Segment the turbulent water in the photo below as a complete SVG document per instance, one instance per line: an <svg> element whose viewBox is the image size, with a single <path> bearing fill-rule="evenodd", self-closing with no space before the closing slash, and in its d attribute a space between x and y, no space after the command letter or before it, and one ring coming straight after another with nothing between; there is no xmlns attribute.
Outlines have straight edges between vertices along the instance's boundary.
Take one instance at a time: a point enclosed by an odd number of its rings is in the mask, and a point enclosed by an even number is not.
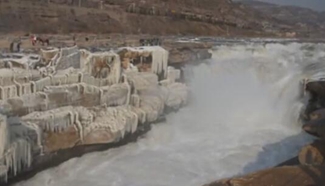
<svg viewBox="0 0 325 186"><path fill-rule="evenodd" d="M178 112L168 116L166 123L155 125L149 133L135 143L107 151L88 154L80 158L75 158L68 161L55 168L44 171L27 181L16 184L18 186L162 186L198 186L218 179L246 173L273 166L296 155L300 147L309 142L311 138L304 134L298 121L300 111L303 105L301 97L299 80L314 74L322 68L321 62L325 60L325 45L319 44L303 44L293 43L285 45L281 44L252 44L220 45L213 49L213 59L209 63L185 69L186 75L191 91L191 100L189 105Z"/></svg>

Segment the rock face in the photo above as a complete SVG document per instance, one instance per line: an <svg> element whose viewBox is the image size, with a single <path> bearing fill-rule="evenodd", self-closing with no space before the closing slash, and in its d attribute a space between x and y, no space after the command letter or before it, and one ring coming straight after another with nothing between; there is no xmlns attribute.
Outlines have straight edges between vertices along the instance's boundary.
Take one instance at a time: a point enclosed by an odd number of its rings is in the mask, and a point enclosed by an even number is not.
<svg viewBox="0 0 325 186"><path fill-rule="evenodd" d="M325 84L323 81L319 81L316 79L311 79L309 80L303 80L304 88L305 89L300 91L307 93L308 93L309 98L308 103L306 107L304 115L305 115L305 119L310 120L311 118L311 113L321 109L324 108L325 104ZM321 113L315 113L314 114L318 115Z"/></svg>
<svg viewBox="0 0 325 186"><path fill-rule="evenodd" d="M310 97L308 104L306 108L305 115L307 116L307 120L303 127L304 130L309 133L317 137L319 137L323 139L325 138L325 89L325 83L322 81L316 81L312 80L314 81L307 82L305 86L305 90L309 93Z"/></svg>
<svg viewBox="0 0 325 186"><path fill-rule="evenodd" d="M324 119L319 119L312 121L306 122L308 123L304 124L303 129L308 133L314 136L319 137L323 139L325 139L325 119L323 118Z"/></svg>
<svg viewBox="0 0 325 186"><path fill-rule="evenodd" d="M27 69L9 66L0 69L0 106L1 110L0 121L0 177L2 183L24 172L48 163L55 154L61 152L62 160L72 157L79 151L86 152L90 150L103 149L105 145L117 143L145 128L151 123L157 121L165 112L167 108L178 109L186 103L188 95L186 84L179 82L181 71L168 65L168 51L158 46L153 47L127 48L126 52L118 53L126 48L115 51L92 53L86 50L80 50L75 46L73 47L41 51L42 60L37 63L47 64L37 70L31 69L36 65L26 62ZM121 59L128 62L122 64Z"/></svg>
<svg viewBox="0 0 325 186"><path fill-rule="evenodd" d="M287 166L276 168L260 171L256 173L250 174L246 176L231 179L227 179L205 185L203 186L283 186L281 185L290 186L318 186L325 185L325 166L306 166L300 165L302 166Z"/></svg>
<svg viewBox="0 0 325 186"><path fill-rule="evenodd" d="M299 160L300 164L317 165L321 165L325 164L325 142L320 140L317 140L311 144L304 147L302 149L299 154Z"/></svg>

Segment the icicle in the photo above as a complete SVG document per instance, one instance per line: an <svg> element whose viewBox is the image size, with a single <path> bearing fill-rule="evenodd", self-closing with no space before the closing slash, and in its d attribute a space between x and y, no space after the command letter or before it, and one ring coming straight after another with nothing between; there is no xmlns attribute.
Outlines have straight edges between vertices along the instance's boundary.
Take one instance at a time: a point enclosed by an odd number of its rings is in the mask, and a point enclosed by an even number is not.
<svg viewBox="0 0 325 186"><path fill-rule="evenodd" d="M55 132L55 126L54 115L51 113L49 113L49 124L50 128L49 131L51 132Z"/></svg>
<svg viewBox="0 0 325 186"><path fill-rule="evenodd" d="M187 101L188 94L188 90L186 85L181 83L175 83L168 85L166 88L168 92L167 97L165 101L165 104L168 106L176 109L180 107L181 105L186 103Z"/></svg>
<svg viewBox="0 0 325 186"><path fill-rule="evenodd" d="M120 130L121 136L123 139L125 135L125 129L122 129ZM124 126L125 125L125 121L123 121ZM125 118L121 119L122 120Z"/></svg>
<svg viewBox="0 0 325 186"><path fill-rule="evenodd" d="M114 68L113 72L113 76L115 81L112 83L118 83L120 81L121 71L121 63L119 55L115 54L114 53L113 70Z"/></svg>
<svg viewBox="0 0 325 186"><path fill-rule="evenodd" d="M77 124L77 126L79 130L79 136L81 141L83 142L83 138L84 136L83 131L83 127L80 122L79 119L79 113L77 112L75 112L75 121L74 119L76 126Z"/></svg>
<svg viewBox="0 0 325 186"><path fill-rule="evenodd" d="M43 92L38 92L38 94L44 96L45 100L45 110L48 110L49 106L49 101L48 94Z"/></svg>
<svg viewBox="0 0 325 186"><path fill-rule="evenodd" d="M8 142L8 135L7 120L6 116L0 115L0 159L4 153L5 150Z"/></svg>
<svg viewBox="0 0 325 186"><path fill-rule="evenodd" d="M50 77L46 77L44 78L43 78L37 81L33 82L35 84L33 84L35 88L34 92L35 90L35 92L39 91L42 91L46 86L50 86L51 84L51 79Z"/></svg>
<svg viewBox="0 0 325 186"><path fill-rule="evenodd" d="M31 149L30 145L26 140L22 139L18 139L18 140L12 143L6 153L4 157L4 161L5 165L7 168L7 170L10 169L12 170L14 177L18 173L22 171L24 167L30 167L31 165L32 158L31 157Z"/></svg>
<svg viewBox="0 0 325 186"><path fill-rule="evenodd" d="M78 82L81 83L83 82L83 73L79 72L78 75L79 79L78 77Z"/></svg>
<svg viewBox="0 0 325 186"><path fill-rule="evenodd" d="M128 111L135 117L133 118L132 119L132 127L131 132L133 133L137 130L138 122L139 118L138 120L138 115L135 113L131 111Z"/></svg>
<svg viewBox="0 0 325 186"><path fill-rule="evenodd" d="M124 80L125 85L126 85L128 90L126 103L124 104L129 105L130 104L131 92L131 86L129 85L127 75L123 74Z"/></svg>
<svg viewBox="0 0 325 186"><path fill-rule="evenodd" d="M70 121L69 125L73 125L75 123L74 119L74 115L72 111L70 111L69 110L68 115Z"/></svg>
<svg viewBox="0 0 325 186"><path fill-rule="evenodd" d="M16 89L17 93L16 91L16 96L21 96L22 94L22 88L23 90L22 84L18 83L14 78L13 81L14 85L15 83Z"/></svg>
<svg viewBox="0 0 325 186"><path fill-rule="evenodd" d="M6 99L5 96L5 92L3 87L0 87L0 99L5 100Z"/></svg>
<svg viewBox="0 0 325 186"><path fill-rule="evenodd" d="M169 52L166 50L164 50L163 59L163 63L164 77L165 79L167 76L167 72L168 64Z"/></svg>
<svg viewBox="0 0 325 186"><path fill-rule="evenodd" d="M4 155L5 163L7 170L11 167L12 167L11 158L10 153L11 155L11 148L10 148L6 151L8 152Z"/></svg>
<svg viewBox="0 0 325 186"><path fill-rule="evenodd" d="M13 143L11 147L12 149L12 167L11 167L13 170L14 176L18 175L17 174L17 143Z"/></svg>
<svg viewBox="0 0 325 186"><path fill-rule="evenodd" d="M40 150L40 154L43 155L42 137L42 131L39 126L31 122L23 122L22 124L31 129L35 131L37 135L37 144Z"/></svg>
<svg viewBox="0 0 325 186"><path fill-rule="evenodd" d="M3 182L7 182L8 178L8 170L7 166L3 165L0 165L0 183Z"/></svg>
<svg viewBox="0 0 325 186"><path fill-rule="evenodd" d="M102 103L106 101L103 99L104 91L101 89L99 89L99 97L100 103Z"/></svg>
<svg viewBox="0 0 325 186"><path fill-rule="evenodd" d="M166 78L167 74L168 57L169 53L164 49L161 47L158 46L154 47L147 47L148 49L151 53L152 58L152 62L151 71L156 74L161 74L163 71L164 73L164 78Z"/></svg>
<svg viewBox="0 0 325 186"><path fill-rule="evenodd" d="M8 93L7 89L9 88L5 87L2 87L2 93L3 91L2 98L3 100L8 99Z"/></svg>

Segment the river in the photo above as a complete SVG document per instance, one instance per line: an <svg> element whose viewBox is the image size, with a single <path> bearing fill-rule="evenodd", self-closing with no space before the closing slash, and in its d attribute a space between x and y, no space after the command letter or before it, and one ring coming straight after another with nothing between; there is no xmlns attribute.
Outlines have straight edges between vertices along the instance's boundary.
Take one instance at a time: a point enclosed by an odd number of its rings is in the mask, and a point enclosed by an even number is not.
<svg viewBox="0 0 325 186"><path fill-rule="evenodd" d="M213 58L207 63L203 63L197 66L188 66L183 70L191 92L190 104L176 113L168 115L166 122L153 126L152 130L136 142L117 148L102 152L96 152L72 159L56 167L39 173L31 179L16 184L16 186L198 186L219 179L247 173L274 166L295 156L301 147L313 139L301 131L301 124L298 120L305 100L301 99L301 89L300 80L316 73L320 68L310 64L321 64L325 59L325 45L319 44L296 43L292 42L287 44L273 43L265 44L261 43L219 44L213 49Z"/></svg>

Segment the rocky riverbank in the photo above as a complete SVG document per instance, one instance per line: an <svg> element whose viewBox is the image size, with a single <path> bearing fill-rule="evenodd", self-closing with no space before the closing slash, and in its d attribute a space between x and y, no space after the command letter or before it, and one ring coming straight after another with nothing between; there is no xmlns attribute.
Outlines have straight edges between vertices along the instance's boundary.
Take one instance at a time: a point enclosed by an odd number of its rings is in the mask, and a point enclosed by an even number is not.
<svg viewBox="0 0 325 186"><path fill-rule="evenodd" d="M0 131L1 135L0 146L0 170L1 184L9 184L32 176L38 172L72 158L88 152L97 151L119 146L134 141L149 130L151 124L159 122L169 111L175 111L186 104L188 95L187 87L181 80L182 72L177 68L187 62L207 59L212 56L208 51L209 46L181 44L174 47L166 43L164 48L157 46L127 47L119 47L107 49L100 47L100 52L90 52L85 45L82 50L75 46L58 48L54 47L48 48L25 47L24 50L29 54L18 54L2 53L0 73L1 80L0 93L1 120Z"/></svg>

